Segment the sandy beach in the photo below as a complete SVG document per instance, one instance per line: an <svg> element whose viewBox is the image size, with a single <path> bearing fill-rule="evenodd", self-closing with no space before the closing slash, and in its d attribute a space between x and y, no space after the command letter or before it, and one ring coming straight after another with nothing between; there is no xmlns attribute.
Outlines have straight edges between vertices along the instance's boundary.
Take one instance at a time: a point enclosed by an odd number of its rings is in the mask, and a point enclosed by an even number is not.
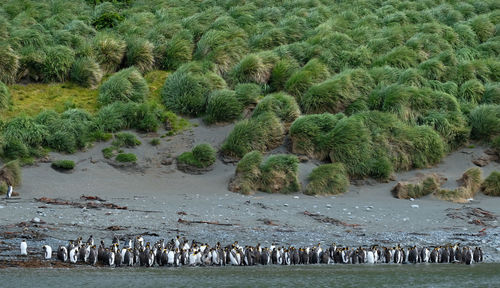
<svg viewBox="0 0 500 288"><path fill-rule="evenodd" d="M50 168L50 163L39 163L34 166L23 168L23 185L16 190L21 196L8 200L0 199L0 258L16 254L21 237L27 240L32 253L41 253L42 242L56 246L79 236L86 238L90 235L108 242L115 235L125 238L139 233L152 238L173 238L177 234L208 243L238 241L244 244L254 245L259 242L265 246L275 241L281 245L311 245L321 242L352 246L377 244L388 245L437 245L460 242L464 245L482 246L485 252L485 261L500 262L500 229L496 219L483 220L479 226L470 213L478 208L500 215L500 198L489 197L479 193L471 203L461 204L443 201L431 196L412 201L393 198L390 191L397 182L407 180L421 173L439 173L448 179L443 187L452 188L457 186L456 181L466 169L476 166L471 161L480 156L487 147L464 148L450 154L436 167L396 174L396 181L381 183L372 180L351 184L349 191L341 196L313 197L298 193L288 195L259 193L248 196L233 193L227 190L228 181L234 174L235 166L217 160L214 170L202 175L192 175L177 171L175 163L166 166L165 159L172 158L200 143L209 143L218 149L234 125L208 127L195 118L193 128L178 135L162 138L159 146L150 146L149 141L159 135L149 134L137 134L143 144L133 149L124 149L136 154L138 158L137 166L126 168L114 168L103 158L101 150L111 144L100 142L85 151L69 155L50 153L51 160L72 159L77 164L73 173L61 173ZM118 206L127 206L126 210L102 208L98 209L87 208L84 204L91 201L80 199L80 195L97 196ZM307 176L319 163L309 161L300 164L300 179L304 188ZM42 197L53 198L81 203L75 206L46 204L35 200ZM500 170L500 163L493 162L482 168L484 178L494 170ZM270 153L285 153L287 147L283 146ZM209 223L188 223L192 221Z"/></svg>

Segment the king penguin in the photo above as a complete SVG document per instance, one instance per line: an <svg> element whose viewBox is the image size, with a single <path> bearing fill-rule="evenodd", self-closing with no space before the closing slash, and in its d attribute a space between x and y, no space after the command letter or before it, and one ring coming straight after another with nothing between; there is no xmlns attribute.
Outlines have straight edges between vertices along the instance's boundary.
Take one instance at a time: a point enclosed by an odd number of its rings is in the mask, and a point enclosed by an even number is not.
<svg viewBox="0 0 500 288"><path fill-rule="evenodd" d="M6 195L6 199L10 199L12 197L13 187L10 185L9 184Z"/></svg>
<svg viewBox="0 0 500 288"><path fill-rule="evenodd" d="M22 240L22 241L20 245L20 255L25 256L27 256L27 245L26 240Z"/></svg>
<svg viewBox="0 0 500 288"><path fill-rule="evenodd" d="M42 250L43 248L44 254L44 259L46 260L50 260L52 256L52 248L48 245L43 245Z"/></svg>

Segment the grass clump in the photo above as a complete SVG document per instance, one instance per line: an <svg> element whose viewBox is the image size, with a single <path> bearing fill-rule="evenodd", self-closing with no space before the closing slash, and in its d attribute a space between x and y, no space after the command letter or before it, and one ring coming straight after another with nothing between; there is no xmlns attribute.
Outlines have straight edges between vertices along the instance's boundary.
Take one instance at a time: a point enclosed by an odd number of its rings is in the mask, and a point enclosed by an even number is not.
<svg viewBox="0 0 500 288"><path fill-rule="evenodd" d="M153 138L149 143L151 144L149 145L156 146L160 145L160 139L158 138Z"/></svg>
<svg viewBox="0 0 500 288"><path fill-rule="evenodd" d="M482 184L481 189L482 190L484 194L491 196L500 196L500 172L498 171L493 171L484 181Z"/></svg>
<svg viewBox="0 0 500 288"><path fill-rule="evenodd" d="M286 155L284 154L272 155L262 162L263 157L260 151L253 151L246 154L240 161L237 166L235 175L228 186L231 191L246 194L251 194L255 191L261 191L269 193L284 193L284 194L296 192L300 190L300 183L298 179L298 158L294 155Z"/></svg>
<svg viewBox="0 0 500 288"><path fill-rule="evenodd" d="M214 90L209 96L205 114L204 121L209 124L220 122L231 122L237 119L241 114L243 110L243 105L237 100L235 91L229 90Z"/></svg>
<svg viewBox="0 0 500 288"><path fill-rule="evenodd" d="M122 163L134 163L137 161L137 157L135 154L131 153L118 153L120 154L116 155L115 160Z"/></svg>
<svg viewBox="0 0 500 288"><path fill-rule="evenodd" d="M302 188L298 179L298 164L299 162L297 156L293 155L271 155L260 165L261 175L261 183L260 190L270 193L285 193L283 194L297 192Z"/></svg>
<svg viewBox="0 0 500 288"><path fill-rule="evenodd" d="M221 148L222 153L226 156L237 159L240 159L247 153L255 150L263 152L268 151L275 148L281 144L284 138L284 128L279 119L273 113L267 112L255 117L238 122L224 142Z"/></svg>
<svg viewBox="0 0 500 288"><path fill-rule="evenodd" d="M107 147L103 149L102 148L102 153L104 158L107 159L111 159L114 155L114 150L116 150L112 147Z"/></svg>
<svg viewBox="0 0 500 288"><path fill-rule="evenodd" d="M461 203L465 203L474 197L476 193L480 190L482 181L482 173L480 168L475 167L467 170L458 181L459 183L459 188L452 190L444 189L436 192L437 197L443 200L451 201Z"/></svg>
<svg viewBox="0 0 500 288"><path fill-rule="evenodd" d="M214 148L209 144L204 143L196 146L190 151L182 153L177 159L178 163L180 163L199 168L206 168L214 164L216 159L216 152Z"/></svg>
<svg viewBox="0 0 500 288"><path fill-rule="evenodd" d="M478 106L471 111L469 116L469 120L471 128L471 138L479 140L488 141L494 137L500 134L500 105L495 105L487 104Z"/></svg>
<svg viewBox="0 0 500 288"><path fill-rule="evenodd" d="M226 84L224 80L216 74L210 70L210 67L206 67L199 63L193 63L184 65L166 79L165 83L161 92L162 100L166 107L180 114L195 116L203 114L206 108L207 100L209 93L213 90L226 88Z"/></svg>
<svg viewBox="0 0 500 288"><path fill-rule="evenodd" d="M78 58L74 63L71 69L70 77L72 81L82 86L87 88L94 89L98 87L102 78L103 74L99 65L96 61L91 58Z"/></svg>
<svg viewBox="0 0 500 288"><path fill-rule="evenodd" d="M4 164L2 168L0 170L0 184L4 182L7 186L11 186L15 187L20 185L22 181L22 174L19 162L20 161L14 160Z"/></svg>
<svg viewBox="0 0 500 288"><path fill-rule="evenodd" d="M13 83L16 81L18 69L20 68L19 58L18 54L14 51L10 45L4 44L0 44L0 81L8 84Z"/></svg>
<svg viewBox="0 0 500 288"><path fill-rule="evenodd" d="M300 110L298 105L293 97L283 92L280 92L267 95L259 102L254 111L252 117L257 117L263 113L270 112L277 116L280 120L286 124L290 124L291 123L300 116Z"/></svg>
<svg viewBox="0 0 500 288"><path fill-rule="evenodd" d="M266 52L255 54L251 54L246 56L237 64L233 68L229 73L230 75L231 82L235 84L242 83L248 83L265 84L269 82L271 75L272 70L274 66L279 59L277 55L271 52Z"/></svg>
<svg viewBox="0 0 500 288"><path fill-rule="evenodd" d="M251 194L258 189L261 175L261 171L259 167L262 161L263 157L261 152L257 151L253 151L244 155L244 157L238 162L235 174L235 177L231 181L229 185L229 189L234 192L238 192L246 195Z"/></svg>
<svg viewBox="0 0 500 288"><path fill-rule="evenodd" d="M125 42L112 34L99 34L94 40L93 47L95 50L96 59L105 73L111 73L116 72L124 57L126 48Z"/></svg>
<svg viewBox="0 0 500 288"><path fill-rule="evenodd" d="M52 162L51 165L52 168L58 170L70 170L74 169L75 165L75 162L71 160L59 160Z"/></svg>
<svg viewBox="0 0 500 288"><path fill-rule="evenodd" d="M261 95L262 91L261 87L259 85L252 83L247 83L243 84L239 84L235 86L235 96L240 102L243 106L254 105L258 103L258 100Z"/></svg>
<svg viewBox="0 0 500 288"><path fill-rule="evenodd" d="M0 81L0 111L4 109L8 108L10 101L10 93L8 88L4 83Z"/></svg>
<svg viewBox="0 0 500 288"><path fill-rule="evenodd" d="M318 167L314 169L311 173L308 178L309 182L304 193L307 195L332 195L339 194L347 192L349 185L349 178L346 169L342 163L334 163L330 164L325 164Z"/></svg>
<svg viewBox="0 0 500 288"><path fill-rule="evenodd" d="M113 146L119 148L123 147L132 148L141 144L141 142L137 139L135 135L130 133L124 132L119 133L115 134L115 138L113 142L112 143Z"/></svg>
<svg viewBox="0 0 500 288"><path fill-rule="evenodd" d="M133 37L127 40L126 47L125 62L127 66L133 66L139 71L143 74L153 69L155 63L153 51L154 47L152 43L147 40Z"/></svg>
<svg viewBox="0 0 500 288"><path fill-rule="evenodd" d="M316 58L310 60L307 64L298 71L291 75L287 81L285 85L287 92L296 97L300 97L304 93L313 85L324 81L330 77L330 74L327 66L320 61L320 60Z"/></svg>
<svg viewBox="0 0 500 288"><path fill-rule="evenodd" d="M408 182L399 182L391 191L394 197L401 199L408 199L412 198L416 199L438 192L441 186L442 178L436 174L431 174L421 178L415 179Z"/></svg>
<svg viewBox="0 0 500 288"><path fill-rule="evenodd" d="M44 48L45 58L43 62L41 67L42 79L46 82L61 82L65 81L68 77L70 71L75 59L75 55L73 50L65 46L60 45L58 46L49 46Z"/></svg>
<svg viewBox="0 0 500 288"><path fill-rule="evenodd" d="M103 83L99 89L99 93L98 100L101 105L111 104L117 101L128 102L143 102L149 93L149 89L147 83L140 73L133 67L124 69L115 74Z"/></svg>
<svg viewBox="0 0 500 288"><path fill-rule="evenodd" d="M321 114L317 114L305 115L300 117L294 121L290 128L290 135L292 142L292 152L295 154L301 154L321 160L323 160L328 157L328 142L325 136L328 132L332 131L338 120L344 117L342 113L334 115L329 113L325 113Z"/></svg>
<svg viewBox="0 0 500 288"><path fill-rule="evenodd" d="M373 80L369 74L363 69L357 69L355 70L346 70L339 74L323 82L309 88L307 92L299 99L300 106L303 112L308 114L328 112L332 113L336 113L344 111L346 107L359 98L368 96L374 86Z"/></svg>

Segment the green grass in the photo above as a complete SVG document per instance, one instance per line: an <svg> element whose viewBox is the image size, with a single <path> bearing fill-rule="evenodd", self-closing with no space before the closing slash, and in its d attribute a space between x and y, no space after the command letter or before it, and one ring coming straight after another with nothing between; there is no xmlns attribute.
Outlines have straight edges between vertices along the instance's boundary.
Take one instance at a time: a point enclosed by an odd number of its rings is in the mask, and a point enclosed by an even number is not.
<svg viewBox="0 0 500 288"><path fill-rule="evenodd" d="M115 134L115 138L112 143L112 145L118 148L124 147L131 148L140 145L141 143L136 137L134 134L129 133L125 132L123 132Z"/></svg>
<svg viewBox="0 0 500 288"><path fill-rule="evenodd" d="M493 171L484 181L482 184L481 188L484 194L491 196L500 196L500 172L498 171Z"/></svg>
<svg viewBox="0 0 500 288"><path fill-rule="evenodd" d="M149 143L151 144L149 145L156 146L160 145L160 139L158 138L153 138Z"/></svg>
<svg viewBox="0 0 500 288"><path fill-rule="evenodd" d="M307 195L332 195L339 194L347 192L349 185L349 178L346 170L343 164L339 163L335 163L331 164L325 164L318 167L314 169L308 177L309 182L304 193Z"/></svg>
<svg viewBox="0 0 500 288"><path fill-rule="evenodd" d="M116 155L115 160L119 162L126 163L134 163L137 161L137 157L135 154L131 153L118 153L120 154Z"/></svg>
<svg viewBox="0 0 500 288"><path fill-rule="evenodd" d="M299 162L297 156L293 155L278 155L270 155L260 166L261 173L260 190L270 193L281 193L286 194L300 191L301 187L298 177L298 164Z"/></svg>
<svg viewBox="0 0 500 288"><path fill-rule="evenodd" d="M243 110L243 106L238 100L234 91L228 90L215 90L209 95L205 114L204 121L209 124L220 122L231 122L239 118Z"/></svg>
<svg viewBox="0 0 500 288"><path fill-rule="evenodd" d="M9 86L12 104L7 110L3 111L0 117L5 120L16 116L22 114L33 116L44 110L52 109L58 112L62 112L69 107L80 108L84 109L92 113L97 110L97 95L98 91L85 88L75 84L69 83L53 83L49 84L31 84L25 85L21 84L17 84Z"/></svg>
<svg viewBox="0 0 500 288"><path fill-rule="evenodd" d="M142 76L139 71L132 67L132 68L123 69L116 73L108 79L100 86L98 100L101 105L111 104L118 101L127 102L144 102L149 94L149 88L146 81Z"/></svg>
<svg viewBox="0 0 500 288"><path fill-rule="evenodd" d="M0 111L5 109L9 107L10 101L11 96L8 88L4 83L0 81Z"/></svg>
<svg viewBox="0 0 500 288"><path fill-rule="evenodd" d="M59 160L52 162L51 167L55 169L64 170L70 170L74 169L75 165L75 162L71 160Z"/></svg>
<svg viewBox="0 0 500 288"><path fill-rule="evenodd" d="M291 123L300 116L300 109L297 103L293 97L283 92L280 92L267 95L258 103L253 113L252 117L257 117L262 114L268 112L272 113L278 117L282 122L287 123Z"/></svg>
<svg viewBox="0 0 500 288"><path fill-rule="evenodd" d="M216 152L214 148L208 144L204 143L205 144L200 144L196 146L190 151L182 153L177 159L178 162L184 164L192 166L199 168L205 168L210 166L214 164L216 159Z"/></svg>
<svg viewBox="0 0 500 288"><path fill-rule="evenodd" d="M111 159L114 155L114 150L116 150L112 147L107 147L103 149L102 148L102 153L104 158L109 159Z"/></svg>

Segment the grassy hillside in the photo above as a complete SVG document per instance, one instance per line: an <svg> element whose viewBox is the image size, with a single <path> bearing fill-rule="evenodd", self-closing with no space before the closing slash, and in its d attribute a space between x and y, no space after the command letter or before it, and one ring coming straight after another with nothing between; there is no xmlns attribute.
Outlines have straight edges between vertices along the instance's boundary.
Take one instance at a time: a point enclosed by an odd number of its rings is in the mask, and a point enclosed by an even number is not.
<svg viewBox="0 0 500 288"><path fill-rule="evenodd" d="M0 6L0 81L8 85L0 95L3 123L1 143L8 152L25 146L28 151L49 145L42 132L40 141L15 138L9 131L9 122L31 123L14 118L23 113L32 116L47 107L61 113L70 108L81 108L92 113L90 132L113 131L133 126L139 129L155 129L162 119L156 111L168 110L180 114L202 117L208 124L241 121L222 147L226 156L239 159L252 150L267 151L279 145L290 132L294 152L327 161L343 163L350 177L372 177L385 180L394 171L434 165L448 152L455 150L471 139L488 143L500 134L500 6L498 1L431 1L332 1L310 0L264 1L217 0L201 1L178 0L67 1L2 0ZM142 113L132 122L126 119L129 111L122 111L124 102L148 113ZM241 120L243 111L256 106L255 115ZM102 123L98 121L120 114L115 118L127 123Z"/></svg>

